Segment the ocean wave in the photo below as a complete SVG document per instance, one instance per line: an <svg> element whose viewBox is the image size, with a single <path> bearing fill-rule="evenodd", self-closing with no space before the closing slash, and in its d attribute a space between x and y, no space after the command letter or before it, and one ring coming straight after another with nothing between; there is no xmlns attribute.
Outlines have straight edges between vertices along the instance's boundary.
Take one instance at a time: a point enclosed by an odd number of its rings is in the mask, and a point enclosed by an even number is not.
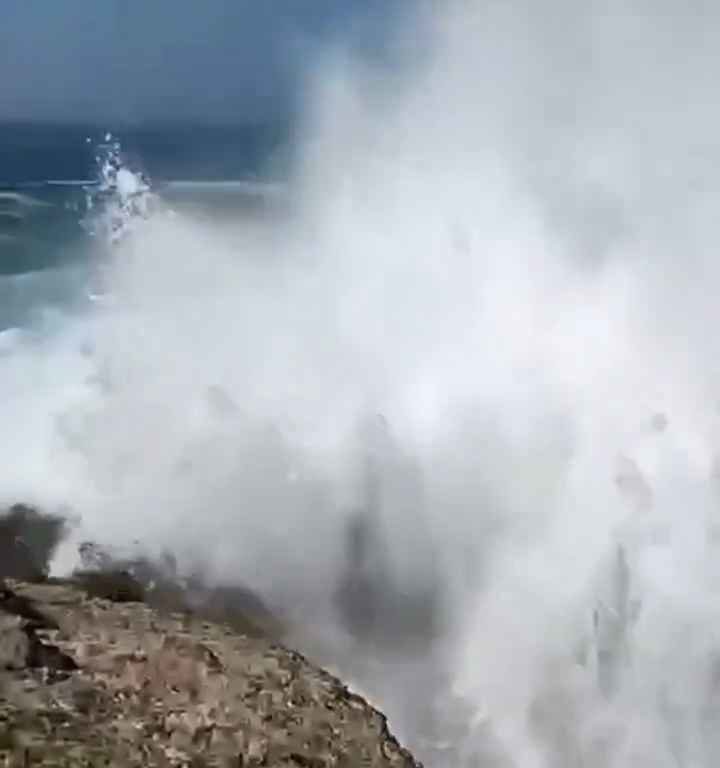
<svg viewBox="0 0 720 768"><path fill-rule="evenodd" d="M99 224L94 259L108 303L89 302L9 341L0 376L0 422L10 439L0 442L1 496L55 509L65 503L81 518L76 536L113 545L141 538L149 550L172 549L180 562L219 581L243 581L322 635L328 655L374 698L422 751L423 715L445 687L469 706L474 734L433 738L475 748L474 739L502 754L490 766L718 766L720 474L720 368L712 329L720 325L716 163L718 122L708 77L719 51L698 26L691 58L677 39L676 19L657 16L661 34L635 16L569 14L562 32L539 15L471 2L430 5L428 62L382 90L364 67L321 67L312 107L311 132L290 181L291 210L278 217L198 216L177 206L145 206L146 194L163 199L162 187L109 170L94 201ZM384 618L397 606L420 604L428 593L445 614L437 656L414 658L397 636L390 650ZM22 297L39 288L35 275L0 284ZM54 567L72 567L78 541L69 540ZM598 199L613 200L611 222L595 217ZM589 49L593 67L567 66Z"/></svg>
<svg viewBox="0 0 720 768"><path fill-rule="evenodd" d="M196 191L201 192L207 190L216 191L223 191L262 195L271 194L281 194L287 192L287 185L281 182L265 181L250 179L221 180L220 181L212 180L207 181L199 180L185 180L157 181L158 189Z"/></svg>
<svg viewBox="0 0 720 768"><path fill-rule="evenodd" d="M14 204L21 207L31 208L40 207L48 207L52 205L50 202L18 191L0 189L0 203L9 204Z"/></svg>
<svg viewBox="0 0 720 768"><path fill-rule="evenodd" d="M42 183L43 185L53 187L92 187L98 183L96 179L62 179L58 180L47 180Z"/></svg>

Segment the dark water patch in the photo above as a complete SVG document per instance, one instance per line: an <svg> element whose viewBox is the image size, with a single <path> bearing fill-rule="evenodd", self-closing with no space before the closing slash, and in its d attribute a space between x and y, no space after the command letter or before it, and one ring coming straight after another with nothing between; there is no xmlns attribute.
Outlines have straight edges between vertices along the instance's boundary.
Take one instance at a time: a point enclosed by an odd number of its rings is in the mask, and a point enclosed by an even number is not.
<svg viewBox="0 0 720 768"><path fill-rule="evenodd" d="M57 186L38 185L31 187L6 186L0 189L0 275L12 275L59 267L80 257L87 239L81 223L85 207L85 193L82 187L65 188Z"/></svg>

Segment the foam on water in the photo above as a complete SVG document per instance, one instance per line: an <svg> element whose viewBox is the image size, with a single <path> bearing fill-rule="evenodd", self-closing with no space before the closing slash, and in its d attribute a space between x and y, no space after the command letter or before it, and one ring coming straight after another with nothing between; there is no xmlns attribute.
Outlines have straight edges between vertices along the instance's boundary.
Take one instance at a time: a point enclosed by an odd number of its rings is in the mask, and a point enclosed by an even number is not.
<svg viewBox="0 0 720 768"><path fill-rule="evenodd" d="M720 377L712 329L718 326L716 233L718 115L705 73L717 69L717 48L705 33L720 17L650 15L613 1L602 13L557 2L537 10L522 2L497 6L468 1L441 5L403 28L428 46L405 52L403 76L390 78L347 56L330 55L307 91L307 118L289 191L293 205L272 220L212 221L158 214L138 204L148 186L117 164L109 168L101 231L112 244L102 279L113 301L66 318L61 326L9 340L0 359L0 422L13 439L3 445L0 497L73 510L84 526L60 554L56 568L70 567L79 538L172 547L184 563L204 565L218 579L241 579L320 627L337 660L388 712L401 735L417 746L424 739L423 708L448 681L475 713L455 746L480 748L490 765L612 767L717 765L717 652L720 635L717 471ZM363 505L362 467L369 450L382 456L375 508L389 562L387 579L407 593L414 582L440 581L451 630L429 658L371 659L354 677L359 652L337 625L331 598L344 569L343 535L352 510ZM388 424L379 449L357 424L378 411Z"/></svg>

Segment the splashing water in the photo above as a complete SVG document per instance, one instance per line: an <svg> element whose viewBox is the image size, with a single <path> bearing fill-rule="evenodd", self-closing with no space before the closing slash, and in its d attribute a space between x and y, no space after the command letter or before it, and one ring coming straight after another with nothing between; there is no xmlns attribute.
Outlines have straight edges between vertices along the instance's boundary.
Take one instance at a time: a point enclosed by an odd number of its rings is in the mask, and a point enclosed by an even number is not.
<svg viewBox="0 0 720 768"><path fill-rule="evenodd" d="M97 168L97 182L85 188L85 212L80 222L89 236L98 240L101 248L113 252L118 243L132 234L143 221L147 220L157 206L158 200L152 193L149 180L140 172L128 168L123 155L121 142L108 133L96 149L95 161ZM104 261L98 264L88 296L93 301L108 300L103 274L107 265Z"/></svg>
<svg viewBox="0 0 720 768"><path fill-rule="evenodd" d="M0 420L16 438L4 448L1 496L51 506L66 502L84 521L79 537L114 543L141 538L149 548L173 548L180 562L205 565L215 579L247 582L296 619L303 635L384 708L401 736L440 767L477 753L490 766L613 768L717 765L720 624L717 459L720 375L712 330L718 324L716 234L718 115L707 76L720 62L709 30L720 18L649 16L616 1L602 11L557 3L535 10L523 1L502 6L468 1L435 6L403 28L425 46L402 50L403 76L391 78L349 57L327 58L307 93L307 117L288 194L294 205L268 220L153 216L143 182L112 163L107 168L108 216L100 226L115 251L104 277L113 298L112 312L89 311L48 335L3 353ZM424 617L425 597L439 594L442 632L427 639L384 637L384 620L368 641L347 628L358 615ZM353 571L344 541L358 518L373 520L375 550ZM370 412L385 415L384 438L356 427ZM345 581L357 602L349 622L336 598ZM59 553L56 569L71 566L76 540Z"/></svg>
<svg viewBox="0 0 720 768"><path fill-rule="evenodd" d="M153 200L149 183L142 173L133 171L126 166L123 157L121 143L110 134L107 134L103 143L98 145L95 160L97 167L97 184L86 188L86 203L87 213L82 222L88 233L112 245L125 237L132 226L140 219L146 219L150 214Z"/></svg>

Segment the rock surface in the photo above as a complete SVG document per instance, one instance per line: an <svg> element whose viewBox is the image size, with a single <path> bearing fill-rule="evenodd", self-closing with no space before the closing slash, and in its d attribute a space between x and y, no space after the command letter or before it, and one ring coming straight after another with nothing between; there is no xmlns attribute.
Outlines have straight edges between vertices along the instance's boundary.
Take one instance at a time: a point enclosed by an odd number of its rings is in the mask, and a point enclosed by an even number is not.
<svg viewBox="0 0 720 768"><path fill-rule="evenodd" d="M16 504L0 513L0 577L32 581L45 576L49 569L49 563L67 527L67 521L61 516L42 514L33 508L23 504Z"/></svg>
<svg viewBox="0 0 720 768"><path fill-rule="evenodd" d="M0 766L84 766L297 766L305 768L407 766L419 765L389 732L383 715L305 658L260 634L241 634L226 625L209 623L195 614L161 612L142 602L114 601L91 595L79 581L30 583L12 581L0 593Z"/></svg>

